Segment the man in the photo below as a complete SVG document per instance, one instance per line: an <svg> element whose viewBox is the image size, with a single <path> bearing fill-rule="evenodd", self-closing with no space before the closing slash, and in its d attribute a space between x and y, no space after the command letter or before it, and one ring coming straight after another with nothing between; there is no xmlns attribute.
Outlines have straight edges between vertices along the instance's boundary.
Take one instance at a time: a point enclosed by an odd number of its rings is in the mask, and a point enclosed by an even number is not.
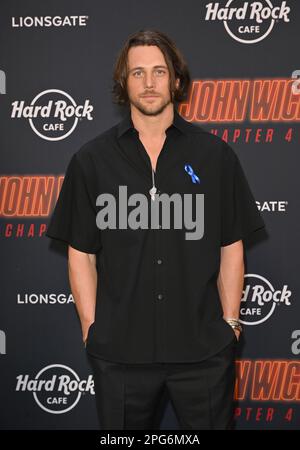
<svg viewBox="0 0 300 450"><path fill-rule="evenodd" d="M46 236L66 241L69 245L69 280L81 322L83 339L94 373L96 399L101 427L105 429L151 429L154 425L155 412L163 391L167 389L181 427L189 429L225 429L230 428L235 380L235 347L240 335L239 309L243 286L244 268L243 238L264 226L237 155L224 141L182 118L173 105L186 97L190 81L189 73L183 57L172 41L163 33L148 30L138 32L128 38L119 55L114 70L114 93L117 103L130 106L126 116L121 122L89 142L74 154L69 164L59 198ZM172 213L170 206L172 197L174 201Z"/></svg>

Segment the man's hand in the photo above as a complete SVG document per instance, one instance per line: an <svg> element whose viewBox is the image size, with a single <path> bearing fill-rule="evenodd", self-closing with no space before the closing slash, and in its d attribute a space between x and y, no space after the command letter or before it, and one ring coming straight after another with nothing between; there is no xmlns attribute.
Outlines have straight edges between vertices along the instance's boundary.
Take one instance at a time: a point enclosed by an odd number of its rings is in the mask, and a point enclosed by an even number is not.
<svg viewBox="0 0 300 450"><path fill-rule="evenodd" d="M87 338L88 336L88 332L90 327L94 321L87 321L83 323L82 324L82 338L85 345L86 345Z"/></svg>
<svg viewBox="0 0 300 450"><path fill-rule="evenodd" d="M239 341L240 335L240 331L236 329L233 329L234 332L236 336L237 340L238 341Z"/></svg>
<svg viewBox="0 0 300 450"><path fill-rule="evenodd" d="M89 328L95 319L95 312L96 296L98 275L96 265L96 255L83 252L73 248L69 244L68 251L68 256L69 276L71 289L79 316L81 324L83 342L86 343L88 335Z"/></svg>
<svg viewBox="0 0 300 450"><path fill-rule="evenodd" d="M224 319L229 318L239 318L240 310L240 306L244 281L243 241L239 240L229 245L221 247L221 258L220 269L217 281L217 283L223 310L223 315ZM237 341L240 335L236 333Z"/></svg>

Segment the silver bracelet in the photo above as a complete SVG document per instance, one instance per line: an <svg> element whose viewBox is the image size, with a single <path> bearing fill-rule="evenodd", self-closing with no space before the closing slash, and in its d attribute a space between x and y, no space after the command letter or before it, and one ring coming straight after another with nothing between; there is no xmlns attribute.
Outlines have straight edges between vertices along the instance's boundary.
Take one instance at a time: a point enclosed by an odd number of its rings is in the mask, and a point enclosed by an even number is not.
<svg viewBox="0 0 300 450"><path fill-rule="evenodd" d="M230 318L226 318L225 320L234 330L236 329L240 331L241 333L243 330L241 323L239 319Z"/></svg>

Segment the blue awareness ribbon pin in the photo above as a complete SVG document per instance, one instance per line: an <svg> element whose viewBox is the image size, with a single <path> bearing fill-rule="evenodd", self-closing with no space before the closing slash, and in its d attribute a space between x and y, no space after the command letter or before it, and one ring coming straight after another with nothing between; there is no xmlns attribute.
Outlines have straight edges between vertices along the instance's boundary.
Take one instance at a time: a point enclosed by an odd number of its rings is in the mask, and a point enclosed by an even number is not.
<svg viewBox="0 0 300 450"><path fill-rule="evenodd" d="M185 168L185 170L191 177L193 183L200 183L200 179L199 178L194 172L193 168L190 166L192 165L186 164L184 168Z"/></svg>

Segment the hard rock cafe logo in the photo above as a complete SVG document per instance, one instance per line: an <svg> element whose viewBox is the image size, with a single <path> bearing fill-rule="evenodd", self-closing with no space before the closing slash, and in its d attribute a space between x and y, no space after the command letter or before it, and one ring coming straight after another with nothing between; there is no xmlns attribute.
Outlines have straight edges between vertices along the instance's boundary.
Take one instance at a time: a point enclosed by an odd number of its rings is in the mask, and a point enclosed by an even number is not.
<svg viewBox="0 0 300 450"><path fill-rule="evenodd" d="M92 375L89 375L87 379L80 379L77 373L69 367L61 364L52 364L41 369L33 379L27 374L22 374L17 376L16 392L29 392L33 394L34 399L38 406L46 412L53 414L60 414L68 412L75 407L84 393L95 394L94 389L94 381Z"/></svg>
<svg viewBox="0 0 300 450"><path fill-rule="evenodd" d="M271 283L265 277L255 274L246 274L245 276L246 282L241 301L240 315L242 323L248 325L257 325L264 322L270 318L278 307L285 306L291 306L290 298L291 296L291 292L286 284L280 289L275 289Z"/></svg>
<svg viewBox="0 0 300 450"><path fill-rule="evenodd" d="M230 36L237 41L244 44L253 44L261 41L269 35L275 26L275 23L280 21L289 22L290 20L288 16L291 8L287 5L287 1L282 1L280 5L275 5L269 0L246 2L238 0L229 0L224 7L217 2L211 2L206 5L206 10L205 21L218 21L223 22L225 29Z"/></svg>
<svg viewBox="0 0 300 450"><path fill-rule="evenodd" d="M16 119L23 118L28 119L30 125L33 131L40 137L46 140L53 141L61 140L67 138L75 129L79 122L84 119L93 120L92 114L93 108L89 99L86 99L83 104L77 104L73 98L67 93L61 90L55 89L49 89L40 93L31 101L30 105L26 105L24 100L20 100L12 102L12 109L11 118Z"/></svg>

